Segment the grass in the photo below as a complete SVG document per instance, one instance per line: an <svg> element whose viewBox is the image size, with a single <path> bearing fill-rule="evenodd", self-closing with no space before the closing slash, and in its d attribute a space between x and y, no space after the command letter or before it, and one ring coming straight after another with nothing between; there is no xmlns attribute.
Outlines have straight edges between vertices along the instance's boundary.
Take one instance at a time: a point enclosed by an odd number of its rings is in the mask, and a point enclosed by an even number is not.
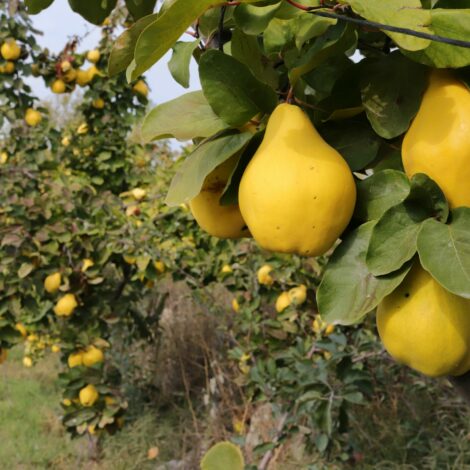
<svg viewBox="0 0 470 470"><path fill-rule="evenodd" d="M134 420L127 423L122 432L105 438L102 443L101 461L95 462L89 459L87 439L71 441L63 430L59 417L60 391L55 378L58 365L57 357L51 355L32 369L22 368L20 350L14 350L6 363L0 366L0 468L25 470L34 469L137 470L154 469L169 461L184 461L182 468L192 469L198 467L197 446L205 439L204 432L208 427L202 422L202 435L195 433L191 415L186 409L168 405L167 411L149 409ZM355 465L332 463L317 455L304 454L299 460L291 455L276 463L273 468L287 470L319 469L324 470L357 468L368 470L470 470L470 411L445 380L427 381L402 369L403 375L399 376L385 390L378 390L373 399L366 407L359 407L352 413L350 439L360 458ZM147 451L154 447L160 448L157 460L148 460Z"/></svg>
<svg viewBox="0 0 470 470"><path fill-rule="evenodd" d="M2 468L23 469L52 468L70 468L71 464L78 463L76 447L65 434L58 418L59 392L55 382L51 378L57 365L55 357L51 357L31 370L22 368L19 356L20 350L14 350L10 355L9 360L0 367L0 460Z"/></svg>
<svg viewBox="0 0 470 470"><path fill-rule="evenodd" d="M60 390L56 381L56 374L59 366L57 356L51 355L31 369L24 368L21 363L21 350L18 348L11 351L7 362L0 366L0 469L15 469L28 470L47 469L68 470L73 469L100 470L138 470L155 469L159 462L175 459L183 459L185 452L184 443L191 427L189 415L185 409L175 408L158 415L153 411L145 412L133 422L127 424L121 432L113 436L106 436L102 443L102 458L98 463L89 459L87 438L72 441L65 432L60 421ZM149 460L147 456L148 450L153 447L159 447L159 456L157 460Z"/></svg>

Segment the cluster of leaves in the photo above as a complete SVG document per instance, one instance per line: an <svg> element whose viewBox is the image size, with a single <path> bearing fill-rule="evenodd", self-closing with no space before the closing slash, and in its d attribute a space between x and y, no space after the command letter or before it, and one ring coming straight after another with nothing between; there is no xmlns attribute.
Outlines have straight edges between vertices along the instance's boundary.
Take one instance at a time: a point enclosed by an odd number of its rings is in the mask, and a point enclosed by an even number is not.
<svg viewBox="0 0 470 470"><path fill-rule="evenodd" d="M145 107L145 97L137 98L131 87L118 79L107 82L104 76L92 82L76 114L82 114L90 131L86 135L76 133L76 124L72 119L71 127L61 133L51 126L46 108L42 108L42 121L34 126L27 126L24 120L25 110L36 100L29 88L23 85L23 78L34 73L36 56L29 52L28 45L35 43L27 17L20 10L12 17L2 16L5 25L14 25L13 29L1 32L7 37L14 37L23 48L21 63L13 77L2 77L2 88L8 93L8 106L15 112L8 116L10 124L0 145L7 158L0 167L2 206L0 213L0 273L0 349L6 349L26 338L24 364L28 367L43 356L46 346L60 352L66 369L60 378L64 391L64 425L74 434L99 429L115 430L127 405L119 390L120 378L119 368L108 356L113 329L124 328L130 332L130 337L139 337L155 319L142 322L138 314L145 286L142 278L132 279L132 270L122 256L130 244L135 245L133 226L126 214L125 202L119 195L120 191L130 189L131 178L140 179L139 174L132 174L136 159L144 152L139 144L127 145L132 121ZM69 355L86 350L92 346L106 352L105 360L89 366L70 367ZM87 137L95 132L102 134L93 141L97 155L109 154L91 168L80 167L75 160L91 145ZM54 306L66 296L72 296L78 304L69 317L61 318L54 313ZM89 407L79 400L79 392L91 384L99 394L99 399ZM50 293L44 284L46 276L60 273L60 286L58 292ZM98 95L107 102L97 115L93 102ZM106 32L101 45L104 56L112 38ZM105 133L103 124L111 120L113 125ZM46 59L46 54L38 53L42 65ZM72 144L79 152L68 152ZM123 179L127 172L129 180Z"/></svg>
<svg viewBox="0 0 470 470"><path fill-rule="evenodd" d="M7 124L24 117L24 113L27 108L33 106L34 101L31 95L31 89L29 85L24 82L22 77L29 75L31 72L31 61L40 53L40 49L37 44L35 37L31 30L31 24L29 19L24 11L16 12L14 18L8 14L8 2L4 0L0 1L0 45L14 37L21 48L20 57L15 61L10 61L12 69L7 72L6 67L7 61L0 55L0 77L2 85L0 92L0 129L3 129Z"/></svg>
<svg viewBox="0 0 470 470"><path fill-rule="evenodd" d="M421 262L446 289L468 298L468 269L462 232L468 217L465 209L456 212L447 227L448 205L431 180L419 177L409 184L402 167L400 150L403 138L418 110L428 82L429 68L458 68L456 75L468 84L469 49L433 40L431 35L465 41L470 8L456 8L448 2L406 2L387 4L355 0L338 5L325 2L251 1L214 7L211 2L178 2L164 2L158 13L143 18L121 36L112 52L109 67L111 74L126 70L130 79L151 67L171 47L174 53L169 65L175 80L186 87L191 57L197 60L202 89L158 106L146 116L142 133L148 141L171 136L180 140L191 139L200 143L188 157L175 177L167 195L167 203L174 205L190 200L200 192L204 179L216 166L237 155L238 162L221 200L223 204L237 203L238 182L247 164L259 145L269 115L278 104L289 96L306 111L323 138L340 152L356 175L360 196L354 217L327 269L318 296L319 309L328 321L349 325L359 321L402 281L409 269L413 257L418 251ZM403 28L422 36L380 29L380 24ZM189 30L197 38L190 42L179 42L180 34ZM375 24L374 28L353 22L359 17ZM172 33L167 33L167 21L175 22ZM398 254L397 243L407 248ZM442 264L442 255L453 262Z"/></svg>
<svg viewBox="0 0 470 470"><path fill-rule="evenodd" d="M117 5L117 0L105 0L101 2L73 0L69 0L69 5L72 10L82 16L88 21L97 25L101 25ZM129 15L128 21L132 22L138 19L153 12L153 11L158 0L125 0L125 4ZM29 14L36 14L47 8L53 4L54 0L26 0L25 3Z"/></svg>

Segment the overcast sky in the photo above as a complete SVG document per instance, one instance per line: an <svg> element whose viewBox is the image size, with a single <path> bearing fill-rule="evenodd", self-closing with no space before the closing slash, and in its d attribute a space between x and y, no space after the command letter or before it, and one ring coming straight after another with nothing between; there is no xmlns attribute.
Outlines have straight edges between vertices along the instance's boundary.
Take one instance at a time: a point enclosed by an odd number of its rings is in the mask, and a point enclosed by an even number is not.
<svg viewBox="0 0 470 470"><path fill-rule="evenodd" d="M98 42L100 37L100 28L88 23L80 16L72 11L65 0L58 0L50 7L38 15L31 16L34 26L43 32L43 36L37 38L41 46L49 48L53 52L59 52L71 36L76 35L81 36L88 34L78 48L80 52L93 48ZM191 84L190 89L185 89L173 80L168 70L167 63L172 54L170 53L162 59L145 74L151 89L149 98L156 104L167 101L191 90L200 89L195 61L192 61L191 72ZM38 96L42 98L47 98L51 92L45 88L42 80L36 79L30 82Z"/></svg>

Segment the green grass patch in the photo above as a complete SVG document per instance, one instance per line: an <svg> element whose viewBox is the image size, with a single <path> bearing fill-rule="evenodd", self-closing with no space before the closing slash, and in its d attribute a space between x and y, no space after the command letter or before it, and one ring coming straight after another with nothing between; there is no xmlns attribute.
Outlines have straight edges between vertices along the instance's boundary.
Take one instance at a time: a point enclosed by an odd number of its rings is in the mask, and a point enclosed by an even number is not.
<svg viewBox="0 0 470 470"><path fill-rule="evenodd" d="M77 450L71 440L66 436L59 418L60 412L59 408L60 397L59 390L53 378L58 367L57 358L51 356L32 369L26 369L21 365L20 350L12 351L7 362L0 367L0 460L2 468L20 468L24 469L53 468L65 468L69 465L77 462Z"/></svg>

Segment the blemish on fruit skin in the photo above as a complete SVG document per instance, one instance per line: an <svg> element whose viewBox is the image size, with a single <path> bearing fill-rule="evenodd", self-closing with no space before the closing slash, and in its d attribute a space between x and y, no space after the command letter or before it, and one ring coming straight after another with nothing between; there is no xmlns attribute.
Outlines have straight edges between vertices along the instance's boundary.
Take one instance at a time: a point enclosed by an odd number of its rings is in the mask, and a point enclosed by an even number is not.
<svg viewBox="0 0 470 470"><path fill-rule="evenodd" d="M276 230L280 230L280 226L278 226L277 225Z"/></svg>
<svg viewBox="0 0 470 470"><path fill-rule="evenodd" d="M410 297L410 293L406 292L408 293L406 293L403 295L407 298Z"/></svg>

